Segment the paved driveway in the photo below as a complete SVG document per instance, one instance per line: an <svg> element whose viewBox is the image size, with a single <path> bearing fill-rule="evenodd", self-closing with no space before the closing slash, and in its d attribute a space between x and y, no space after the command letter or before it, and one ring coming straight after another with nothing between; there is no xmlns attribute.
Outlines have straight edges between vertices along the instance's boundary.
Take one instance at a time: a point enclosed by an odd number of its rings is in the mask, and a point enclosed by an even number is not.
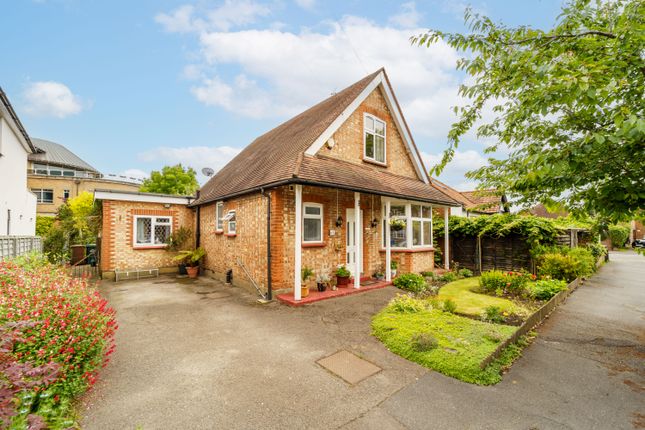
<svg viewBox="0 0 645 430"><path fill-rule="evenodd" d="M611 255L614 261L578 291L540 329L540 336L496 387L476 387L427 370L390 353L370 335L369 320L397 291L391 288L319 303L302 308L288 308L280 304L258 305L252 295L210 280L182 281L166 278L120 284L106 283L101 287L116 310L120 326L117 351L96 389L86 397L82 411L84 429L142 429L263 428L306 428L385 429L419 428L518 429L621 429L645 424L643 389L645 382L644 356L645 258L629 253ZM314 362L344 348L380 366L383 370L352 387Z"/></svg>

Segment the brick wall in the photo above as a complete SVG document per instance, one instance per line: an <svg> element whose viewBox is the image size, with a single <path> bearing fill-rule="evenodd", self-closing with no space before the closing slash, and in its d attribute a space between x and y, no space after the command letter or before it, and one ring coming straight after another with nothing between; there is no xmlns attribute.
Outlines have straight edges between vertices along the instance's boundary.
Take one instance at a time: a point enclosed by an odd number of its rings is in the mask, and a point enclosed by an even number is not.
<svg viewBox="0 0 645 430"><path fill-rule="evenodd" d="M102 204L101 255L100 265L103 272L112 272L117 269L146 268L174 268L178 264L171 259L177 254L168 252L163 248L134 248L133 243L134 215L144 215L171 216L173 231L180 227L189 228L194 231L194 210L181 205L172 205L165 209L163 204L157 203L127 202L123 201L105 200Z"/></svg>
<svg viewBox="0 0 645 430"><path fill-rule="evenodd" d="M370 166L396 174L414 178L418 178L414 165L386 103L380 88L376 88L352 114L338 130L334 135L335 145L331 150L325 146L317 153L327 156L340 159L358 164L364 164L363 157L363 127L364 113L369 113L386 122L386 158L387 166L382 166L369 162Z"/></svg>

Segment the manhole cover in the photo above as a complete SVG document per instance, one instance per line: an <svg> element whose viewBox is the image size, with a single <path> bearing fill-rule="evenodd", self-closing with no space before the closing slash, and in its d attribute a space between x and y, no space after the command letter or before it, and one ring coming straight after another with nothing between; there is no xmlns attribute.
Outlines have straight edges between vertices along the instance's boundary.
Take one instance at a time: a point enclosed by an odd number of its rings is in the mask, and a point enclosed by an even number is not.
<svg viewBox="0 0 645 430"><path fill-rule="evenodd" d="M367 361L362 359L347 351L343 350L319 360L318 364L340 377L350 384L355 384L380 371L381 368Z"/></svg>

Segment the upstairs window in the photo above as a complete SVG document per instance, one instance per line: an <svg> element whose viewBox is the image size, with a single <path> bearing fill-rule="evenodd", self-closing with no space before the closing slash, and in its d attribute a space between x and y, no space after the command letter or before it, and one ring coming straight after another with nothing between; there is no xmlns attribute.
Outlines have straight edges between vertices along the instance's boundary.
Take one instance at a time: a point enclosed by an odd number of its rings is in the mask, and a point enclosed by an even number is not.
<svg viewBox="0 0 645 430"><path fill-rule="evenodd" d="M386 126L385 122L369 114L364 114L364 157L365 159L385 164L386 162Z"/></svg>
<svg viewBox="0 0 645 430"><path fill-rule="evenodd" d="M303 220L302 239L304 243L318 243L322 242L323 233L323 207L321 204L313 203L304 203L303 208Z"/></svg>
<svg viewBox="0 0 645 430"><path fill-rule="evenodd" d="M216 205L216 214L215 212L216 220L216 231L220 232L223 231L223 202L217 202Z"/></svg>
<svg viewBox="0 0 645 430"><path fill-rule="evenodd" d="M151 246L162 247L166 246L166 242L171 235L172 227L172 217L135 216L134 223L134 247L147 247Z"/></svg>

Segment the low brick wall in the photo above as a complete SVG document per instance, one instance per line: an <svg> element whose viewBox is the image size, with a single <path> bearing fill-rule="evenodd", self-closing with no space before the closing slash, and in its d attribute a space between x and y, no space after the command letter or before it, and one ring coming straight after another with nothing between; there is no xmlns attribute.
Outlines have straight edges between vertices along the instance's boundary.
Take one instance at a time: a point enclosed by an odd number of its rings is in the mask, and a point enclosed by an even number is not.
<svg viewBox="0 0 645 430"><path fill-rule="evenodd" d="M503 350L510 345L518 341L520 337L525 335L544 321L557 306L564 302L569 295L582 284L584 278L577 278L567 285L567 289L562 291L554 296L545 304L528 318L509 338L499 344L495 350L480 363L480 368L484 369L487 366L500 355ZM598 268L606 261L606 257L603 256L598 259L596 266Z"/></svg>

